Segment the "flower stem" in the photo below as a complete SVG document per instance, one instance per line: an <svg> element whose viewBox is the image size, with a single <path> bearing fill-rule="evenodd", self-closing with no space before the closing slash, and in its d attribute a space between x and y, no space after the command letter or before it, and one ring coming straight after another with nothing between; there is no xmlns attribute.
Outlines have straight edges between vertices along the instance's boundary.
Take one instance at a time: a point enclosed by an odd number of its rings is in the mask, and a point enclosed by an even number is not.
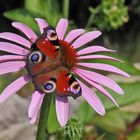
<svg viewBox="0 0 140 140"><path fill-rule="evenodd" d="M69 7L70 1L68 0L63 0L63 16L66 18L68 18L69 14Z"/></svg>
<svg viewBox="0 0 140 140"><path fill-rule="evenodd" d="M46 140L47 136L48 136L47 129L47 122L50 109L52 95L50 94L46 94L43 100L43 102L41 108L40 116L39 121L37 133L36 140Z"/></svg>

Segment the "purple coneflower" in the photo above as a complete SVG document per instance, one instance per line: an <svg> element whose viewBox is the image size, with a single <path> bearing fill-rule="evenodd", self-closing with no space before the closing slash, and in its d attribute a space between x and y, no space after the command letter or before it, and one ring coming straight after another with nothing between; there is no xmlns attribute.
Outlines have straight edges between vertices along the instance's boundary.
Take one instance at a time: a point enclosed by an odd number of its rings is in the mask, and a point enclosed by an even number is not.
<svg viewBox="0 0 140 140"><path fill-rule="evenodd" d="M71 73L75 78L79 84L82 92L81 94L85 99L98 114L103 115L105 114L105 110L103 105L101 101L91 88L92 86L98 90L113 102L117 106L118 106L116 102L113 98L104 87L110 88L111 89L119 94L123 94L124 93L120 86L113 81L109 78L101 74L97 73L97 70L105 71L114 73L128 77L129 75L125 72L115 67L108 64L98 63L87 63L86 60L95 59L104 59L116 61L121 61L117 59L109 56L95 54L101 52L115 52L114 50L110 50L105 48L101 46L89 46L80 50L79 48L101 35L101 31L95 31L87 32L83 29L75 29L71 31L65 36L66 31L67 29L68 23L67 19L60 19L56 27L56 31L59 41L65 46L62 45L65 50L71 50L68 52L76 52L75 58L76 60L71 64L70 68L66 66L66 67ZM22 69L26 69L27 61L29 55L32 51L31 46L35 43L38 38L36 34L26 25L22 23L18 22L13 22L12 25L13 26L22 32L26 35L27 39L17 34L8 32L0 33L0 38L10 41L8 42L6 41L0 42L0 50L11 54L0 56L0 75L19 71ZM56 111L58 120L61 126L65 126L66 122L67 122L68 118L69 109L68 96L59 96L56 91L55 101ZM31 80L33 79L29 72L27 75L23 75L13 82L1 93L0 98L0 102L3 102L18 91ZM45 93L38 90L35 90L32 95L31 101L29 107L28 114L31 124L35 122L37 118ZM37 23L39 27L41 34L43 34L44 29L49 26L47 22L44 19L36 18Z"/></svg>

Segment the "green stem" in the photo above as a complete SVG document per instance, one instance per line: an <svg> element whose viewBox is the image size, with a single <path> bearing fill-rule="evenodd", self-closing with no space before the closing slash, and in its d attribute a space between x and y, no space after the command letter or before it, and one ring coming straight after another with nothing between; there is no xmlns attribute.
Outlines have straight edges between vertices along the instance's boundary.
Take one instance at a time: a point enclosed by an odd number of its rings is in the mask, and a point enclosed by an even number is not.
<svg viewBox="0 0 140 140"><path fill-rule="evenodd" d="M42 103L40 115L38 127L36 140L46 140L48 135L47 132L47 122L50 109L51 101L51 99L52 95L50 94L46 94L43 100L43 103Z"/></svg>
<svg viewBox="0 0 140 140"><path fill-rule="evenodd" d="M94 16L95 15L91 14L88 20L85 28L88 29L91 25L93 22Z"/></svg>
<svg viewBox="0 0 140 140"><path fill-rule="evenodd" d="M88 20L86 25L85 28L88 29L93 23L95 15L101 11L102 7L103 6L99 6L97 7L95 8L97 9L92 9L94 8L90 7L89 10L91 13Z"/></svg>
<svg viewBox="0 0 140 140"><path fill-rule="evenodd" d="M69 14L69 2L71 1L67 0L63 0L63 16L66 18L68 18Z"/></svg>

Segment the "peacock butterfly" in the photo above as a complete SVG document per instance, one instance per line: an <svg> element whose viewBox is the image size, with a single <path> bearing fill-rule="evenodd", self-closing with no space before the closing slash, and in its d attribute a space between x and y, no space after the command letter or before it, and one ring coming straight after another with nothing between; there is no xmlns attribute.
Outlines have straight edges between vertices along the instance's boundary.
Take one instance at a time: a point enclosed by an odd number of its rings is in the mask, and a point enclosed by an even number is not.
<svg viewBox="0 0 140 140"><path fill-rule="evenodd" d="M77 61L76 57L77 57L75 49L68 43L62 40L59 40L56 32L53 27L49 26L45 28L43 34L38 38L34 44L32 44L31 51L27 58L27 63L26 68L32 78L32 81L35 87L35 89L44 93L51 93L55 91L56 91L57 95L62 96L72 96L75 98L79 97L81 94L81 88L79 84L74 77L70 72L70 71L72 67L76 62Z"/></svg>

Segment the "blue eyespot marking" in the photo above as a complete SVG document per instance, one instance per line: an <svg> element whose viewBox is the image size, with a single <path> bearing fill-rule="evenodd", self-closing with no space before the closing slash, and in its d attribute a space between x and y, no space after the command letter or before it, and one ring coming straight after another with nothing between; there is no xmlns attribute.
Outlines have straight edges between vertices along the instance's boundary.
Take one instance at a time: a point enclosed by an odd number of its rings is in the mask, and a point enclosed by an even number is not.
<svg viewBox="0 0 140 140"><path fill-rule="evenodd" d="M76 94L79 94L79 91L75 90L74 93L74 94L78 95Z"/></svg>
<svg viewBox="0 0 140 140"><path fill-rule="evenodd" d="M53 78L51 79L44 84L44 87L43 85L44 91L45 93L49 93L53 92L56 88L56 83L57 82L53 81Z"/></svg>
<svg viewBox="0 0 140 140"><path fill-rule="evenodd" d="M81 88L77 82L78 81L74 81L71 85L71 89L70 87L72 93L75 95L79 95L81 92Z"/></svg>
<svg viewBox="0 0 140 140"><path fill-rule="evenodd" d="M37 62L39 59L39 54L33 54L31 57L31 61L33 62Z"/></svg>
<svg viewBox="0 0 140 140"><path fill-rule="evenodd" d="M45 83L47 84L43 87L47 90L49 90L53 89L53 84L51 83Z"/></svg>
<svg viewBox="0 0 140 140"><path fill-rule="evenodd" d="M71 92L76 95L79 94L79 90L73 89L72 88Z"/></svg>

